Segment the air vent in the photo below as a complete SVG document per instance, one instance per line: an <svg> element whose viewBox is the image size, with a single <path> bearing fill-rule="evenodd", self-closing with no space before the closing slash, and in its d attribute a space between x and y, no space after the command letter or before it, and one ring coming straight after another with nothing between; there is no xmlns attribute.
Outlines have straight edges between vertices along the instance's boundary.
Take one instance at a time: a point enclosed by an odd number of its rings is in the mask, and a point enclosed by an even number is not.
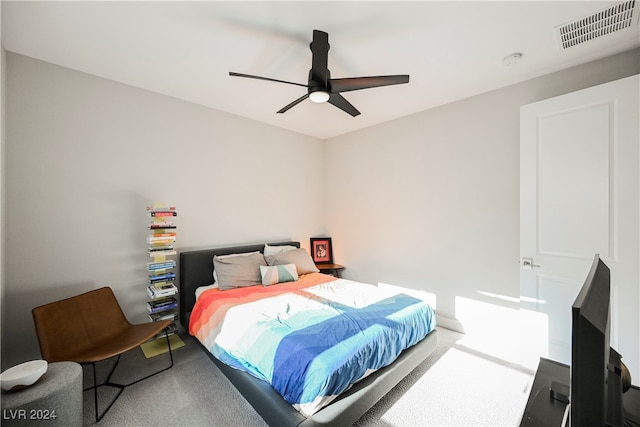
<svg viewBox="0 0 640 427"><path fill-rule="evenodd" d="M632 26L637 22L637 15L636 0L628 0L608 7L586 17L555 27L556 29L563 49L573 47L602 36L616 32Z"/></svg>

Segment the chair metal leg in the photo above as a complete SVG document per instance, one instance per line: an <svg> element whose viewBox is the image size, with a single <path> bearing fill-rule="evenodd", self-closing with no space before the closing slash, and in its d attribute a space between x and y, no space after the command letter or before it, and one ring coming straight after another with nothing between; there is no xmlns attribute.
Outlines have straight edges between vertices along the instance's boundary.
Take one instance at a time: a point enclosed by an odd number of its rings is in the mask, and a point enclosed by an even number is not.
<svg viewBox="0 0 640 427"><path fill-rule="evenodd" d="M96 422L100 421L99 420L98 413L98 401L97 390L98 388L97 383L97 379L96 364L92 362L93 371L94 387L93 385L94 395L94 405Z"/></svg>
<svg viewBox="0 0 640 427"><path fill-rule="evenodd" d="M109 382L108 381L113 373L120 360L120 355L117 356L116 362L113 367L112 367L107 379L107 382L101 384L97 384L96 362L91 363L93 371L93 386L83 389L83 392L93 389L94 393L94 405L96 423L99 422L113 405L123 391L126 386ZM112 400L105 410L103 411L101 415L99 414L98 401L98 388L103 386L108 386L118 388L119 390L116 396Z"/></svg>
<svg viewBox="0 0 640 427"><path fill-rule="evenodd" d="M118 384L110 381L111 377L115 370L120 360L121 355L118 355L115 363L111 369L105 382L101 384L97 384L96 362L91 362L93 369L93 386L83 389L83 392L93 389L94 393L95 415L96 423L102 420L102 419L120 396L126 387L133 385L167 370L173 367L174 361L168 333L165 333L166 343L167 343L170 360L170 365L144 377L127 384ZM107 386L120 389L119 390L116 396L112 400L105 410L99 416L98 403L98 387Z"/></svg>
<svg viewBox="0 0 640 427"><path fill-rule="evenodd" d="M170 365L153 373L142 378L125 385L122 387L127 387L135 384L142 381L154 376L165 371L169 369L173 366L174 362L168 333L165 332L165 334L166 342L168 347L170 360ZM117 384L109 383L109 385L112 385L117 386Z"/></svg>

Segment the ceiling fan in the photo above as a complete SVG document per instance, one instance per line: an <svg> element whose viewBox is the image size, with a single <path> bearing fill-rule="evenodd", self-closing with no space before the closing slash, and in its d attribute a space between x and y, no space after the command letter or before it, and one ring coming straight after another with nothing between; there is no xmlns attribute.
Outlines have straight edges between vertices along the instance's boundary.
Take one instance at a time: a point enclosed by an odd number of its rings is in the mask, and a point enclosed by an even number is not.
<svg viewBox="0 0 640 427"><path fill-rule="evenodd" d="M361 113L339 93L344 92L390 85L409 83L409 75L400 75L378 76L343 78L334 79L330 78L330 72L327 67L329 46L327 33L319 30L313 30L313 42L309 45L312 52L312 67L309 72L308 83L304 84L245 74L233 72L229 72L230 76L258 79L301 86L307 88L307 93L276 112L283 113L308 98L315 103L328 102L355 117Z"/></svg>

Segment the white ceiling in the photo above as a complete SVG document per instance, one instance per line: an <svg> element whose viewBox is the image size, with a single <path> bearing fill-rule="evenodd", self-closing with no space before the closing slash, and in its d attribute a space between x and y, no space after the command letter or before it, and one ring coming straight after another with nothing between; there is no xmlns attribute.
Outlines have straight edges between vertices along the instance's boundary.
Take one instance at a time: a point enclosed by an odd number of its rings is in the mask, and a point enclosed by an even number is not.
<svg viewBox="0 0 640 427"><path fill-rule="evenodd" d="M321 139L325 139L634 48L640 46L640 31L636 21L632 27L566 50L561 50L554 27L585 16L616 3L611 1L428 1L392 2L336 1L259 2L179 1L106 2L84 1L60 2L2 1L2 41L6 50L267 123ZM330 33L329 69L333 78L410 73L410 84L348 92L343 95L363 114L354 118L329 104L315 104L307 100L283 114L275 114L279 109L305 93L306 89L297 86L228 76L229 71L258 75L288 81L306 83L311 63L310 42L314 28ZM514 66L503 66L503 57L516 52L523 53L522 61Z"/></svg>

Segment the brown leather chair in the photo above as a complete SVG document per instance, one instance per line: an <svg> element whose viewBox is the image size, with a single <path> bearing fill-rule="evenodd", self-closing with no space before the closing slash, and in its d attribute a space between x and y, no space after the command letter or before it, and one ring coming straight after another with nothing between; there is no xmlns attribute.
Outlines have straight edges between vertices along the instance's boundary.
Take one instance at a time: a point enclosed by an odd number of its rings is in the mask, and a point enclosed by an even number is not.
<svg viewBox="0 0 640 427"><path fill-rule="evenodd" d="M118 398L126 386L132 385L173 367L173 358L168 336L165 332L171 365L126 385L111 383L110 379L123 353L131 350L162 332L172 321L168 320L139 324L130 324L121 309L111 288L104 287L92 291L37 307L32 310L33 316L42 357L49 362L73 361L82 364L91 364L93 368L93 386L82 391L94 390L96 422L101 420ZM102 386L109 386L119 388L118 393L101 415L98 415L98 400L97 389ZM118 357L105 382L101 384L96 384L96 363L118 356Z"/></svg>

